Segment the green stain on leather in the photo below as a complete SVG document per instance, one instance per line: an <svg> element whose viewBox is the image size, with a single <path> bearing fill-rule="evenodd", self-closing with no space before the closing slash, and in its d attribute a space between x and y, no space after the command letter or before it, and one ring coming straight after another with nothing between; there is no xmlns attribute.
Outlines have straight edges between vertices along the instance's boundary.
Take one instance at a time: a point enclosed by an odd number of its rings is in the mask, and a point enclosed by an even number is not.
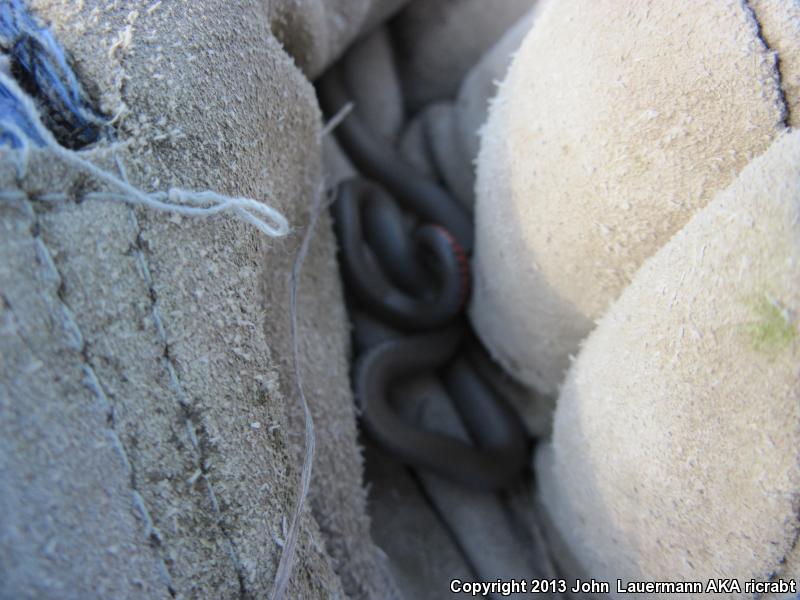
<svg viewBox="0 0 800 600"><path fill-rule="evenodd" d="M754 312L755 319L747 324L747 334L754 349L759 352L771 355L775 355L788 348L797 335L797 330L788 313L778 303L771 301L765 294L754 298L749 304Z"/></svg>

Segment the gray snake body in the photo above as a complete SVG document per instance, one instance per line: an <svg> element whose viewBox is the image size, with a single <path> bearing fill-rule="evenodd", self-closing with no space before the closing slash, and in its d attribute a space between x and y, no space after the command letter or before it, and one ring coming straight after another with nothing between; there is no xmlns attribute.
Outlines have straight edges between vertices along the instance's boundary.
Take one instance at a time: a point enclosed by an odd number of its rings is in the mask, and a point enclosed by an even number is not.
<svg viewBox="0 0 800 600"><path fill-rule="evenodd" d="M470 254L473 247L473 224L467 210L438 185L417 173L396 155L389 145L376 138L366 127L356 114L350 113L339 125L336 131L337 138L363 175L382 184L393 193L396 200L414 214L429 222L440 224L450 231L462 247ZM348 103L348 95L335 68L323 77L320 83L320 99L327 114L334 115Z"/></svg>
<svg viewBox="0 0 800 600"><path fill-rule="evenodd" d="M374 247L383 249L381 261L407 289L417 291L419 295L402 290L383 274L376 261L370 259L363 235L361 215L365 205L382 198L384 193L375 184L355 179L340 183L337 200L332 207L335 229L340 246L344 279L352 293L364 304L389 323L405 330L428 329L445 325L457 316L463 305L468 287L468 274L466 270L466 258L447 232L439 226L427 224L417 228L411 244L401 232L402 223L383 223L381 241ZM419 266L417 250L421 253L427 252L436 273L436 279L439 283L427 297L422 294L425 274Z"/></svg>
<svg viewBox="0 0 800 600"><path fill-rule="evenodd" d="M380 445L409 464L427 469L465 486L478 489L493 489L501 487L514 478L524 466L527 454L527 442L524 431L516 416L506 404L498 400L486 381L481 378L465 356L454 356L464 335L464 325L456 323L441 331L400 338L394 341L381 343L363 354L357 363L354 375L354 384L367 431ZM420 372L444 367L444 383L477 447L451 436L426 430L405 422L390 405L389 389L400 380Z"/></svg>
<svg viewBox="0 0 800 600"><path fill-rule="evenodd" d="M434 182L420 176L397 157L391 148L374 137L354 113L345 117L337 129L337 137L361 172L385 186L392 196L375 184L358 178L342 182L331 210L340 250L340 263L346 289L358 308L350 312L354 322L354 345L358 354L353 373L353 383L365 430L380 445L407 464L432 471L468 487L491 490L504 487L520 474L527 462L529 443L522 425L489 374L497 368L469 332L462 314L469 290L469 255L474 241L470 213ZM392 407L389 394L398 381L438 370L475 444L422 428L403 419ZM335 68L318 85L324 112L333 116L348 100ZM420 221L412 232L392 197ZM462 353L465 338L471 339Z"/></svg>

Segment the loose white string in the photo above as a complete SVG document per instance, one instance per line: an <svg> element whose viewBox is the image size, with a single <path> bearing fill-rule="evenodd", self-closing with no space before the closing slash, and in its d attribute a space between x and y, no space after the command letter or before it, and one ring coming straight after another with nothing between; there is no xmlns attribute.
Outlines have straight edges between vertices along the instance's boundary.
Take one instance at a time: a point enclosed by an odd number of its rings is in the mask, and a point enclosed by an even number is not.
<svg viewBox="0 0 800 600"><path fill-rule="evenodd" d="M317 193L311 211L311 217L296 257L292 270L290 300L290 323L294 377L303 411L305 424L305 452L300 478L300 490L292 514L287 538L283 547L270 597L270 600L282 600L291 575L300 528L300 520L309 491L315 450L315 434L313 420L305 394L300 362L299 339L297 320L297 299L300 274L316 224L323 209L323 193L321 189Z"/></svg>
<svg viewBox="0 0 800 600"><path fill-rule="evenodd" d="M131 204L143 205L155 210L164 211L190 216L203 217L229 211L271 237L285 236L290 230L287 219L277 210L256 200L240 197L230 197L211 191L196 191L174 188L166 192L147 193L88 161L77 152L61 146L40 120L37 109L30 98L23 92L12 78L0 71L0 82L20 103L38 135L44 140L45 146L64 162L89 174L108 185L116 191L98 192L87 194L90 198L122 201ZM26 168L31 144L28 138L8 115L0 115L0 125L20 140L18 167L23 174Z"/></svg>
<svg viewBox="0 0 800 600"><path fill-rule="evenodd" d="M328 121L322 129L320 135L321 138L330 134L348 115L354 108L354 102L349 101Z"/></svg>

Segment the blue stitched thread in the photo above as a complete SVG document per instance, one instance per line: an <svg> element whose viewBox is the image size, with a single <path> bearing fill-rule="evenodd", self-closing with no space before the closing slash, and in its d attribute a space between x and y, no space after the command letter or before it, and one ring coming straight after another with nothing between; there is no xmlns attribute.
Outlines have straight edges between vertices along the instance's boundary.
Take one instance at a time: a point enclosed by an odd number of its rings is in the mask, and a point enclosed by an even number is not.
<svg viewBox="0 0 800 600"><path fill-rule="evenodd" d="M1 0L0 5L0 46L8 58L11 74L19 83L21 88L33 97L39 105L42 121L64 147L76 149L97 141L101 134L111 137L107 119L95 110L72 68L68 64L64 50L47 27L40 26L27 9L23 0ZM0 84L0 143L16 148L21 147L20 132L26 135L33 144L41 147L45 144L10 91ZM14 124L11 129L4 124Z"/></svg>

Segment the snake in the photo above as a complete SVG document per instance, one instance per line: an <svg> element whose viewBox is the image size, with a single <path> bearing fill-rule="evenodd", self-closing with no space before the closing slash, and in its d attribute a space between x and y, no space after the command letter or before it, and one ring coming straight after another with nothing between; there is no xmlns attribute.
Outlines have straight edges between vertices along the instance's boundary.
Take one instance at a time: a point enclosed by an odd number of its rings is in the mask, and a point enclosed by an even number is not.
<svg viewBox="0 0 800 600"><path fill-rule="evenodd" d="M446 229L438 225L426 224L418 227L410 240L402 230L401 222L386 218L386 203L381 207L374 204L376 199L387 201L380 187L359 179L351 179L340 183L336 202L332 206L335 233L340 241L340 251L343 276L348 288L357 299L389 323L405 330L429 329L445 325L456 317L464 305L468 291L468 269L465 254ZM392 269L395 280L405 282L406 291L396 284L381 269L378 262L370 257L364 238L361 217L364 207L384 213L381 229L373 228L383 239L374 247L383 258L381 263ZM438 282L427 295L422 293L428 277L433 277ZM426 273L419 263L422 256L430 266L432 273Z"/></svg>
<svg viewBox="0 0 800 600"><path fill-rule="evenodd" d="M469 257L473 248L473 224L470 212L434 181L418 173L399 158L391 146L371 132L353 110L337 126L336 137L363 176L340 181L331 211L339 250L339 263L348 297L356 357L352 374L354 392L366 434L403 464L426 470L468 488L491 491L509 486L525 469L530 448L527 434L493 373L499 369L476 339L463 315L469 292ZM433 372L439 375L473 442L429 430L407 420L393 407L392 396L397 384ZM337 114L349 99L336 66L318 81L318 92L323 110L329 116Z"/></svg>
<svg viewBox="0 0 800 600"><path fill-rule="evenodd" d="M378 444L405 463L428 470L466 487L479 490L492 490L502 488L516 477L525 466L528 452L528 441L524 428L510 406L497 396L490 383L480 375L465 355L456 355L459 345L465 335L465 324L458 322L442 330L401 337L378 343L362 354L355 367L354 386L366 431ZM404 420L391 405L390 391L397 382L442 367L445 387L476 445L472 445L451 435L425 430Z"/></svg>
<svg viewBox="0 0 800 600"><path fill-rule="evenodd" d="M391 191L395 199L411 212L429 222L440 224L448 230L468 253L472 252L474 239L472 218L466 208L435 182L422 176L400 158L385 141L381 140L368 129L355 111L351 111L336 128L336 138L364 176L378 182ZM329 115L335 115L348 104L349 99L337 67L333 67L320 80L318 89L320 101L324 112Z"/></svg>

